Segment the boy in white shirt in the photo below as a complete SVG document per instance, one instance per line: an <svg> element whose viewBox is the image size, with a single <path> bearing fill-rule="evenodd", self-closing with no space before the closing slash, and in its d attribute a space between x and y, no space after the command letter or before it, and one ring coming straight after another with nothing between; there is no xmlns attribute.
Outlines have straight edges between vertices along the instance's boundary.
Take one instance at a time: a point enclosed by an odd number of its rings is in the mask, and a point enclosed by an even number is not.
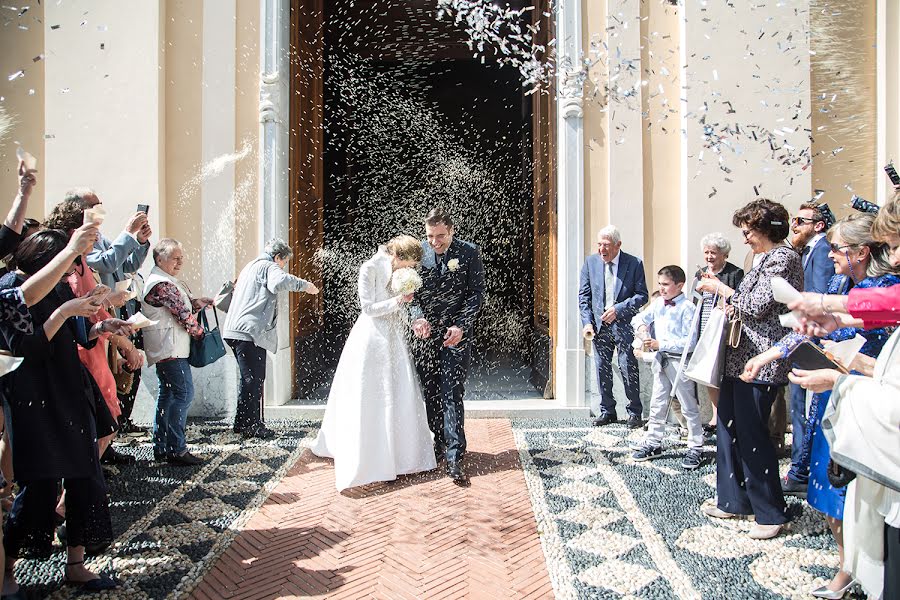
<svg viewBox="0 0 900 600"><path fill-rule="evenodd" d="M670 399L674 392L681 405L682 413L687 423L688 433L688 450L682 461L682 468L689 470L697 469L702 463L703 434L698 401L695 394L693 382L682 378L676 381L682 353L692 349L694 333L692 328L695 306L681 293L687 277L679 266L671 265L658 270L659 296L648 309L632 318L632 325L636 330L645 329L652 323L655 337L645 341L643 349L658 352L652 366L654 380L647 434L641 448L637 449L631 457L636 461L645 461L662 455L662 445Z"/></svg>

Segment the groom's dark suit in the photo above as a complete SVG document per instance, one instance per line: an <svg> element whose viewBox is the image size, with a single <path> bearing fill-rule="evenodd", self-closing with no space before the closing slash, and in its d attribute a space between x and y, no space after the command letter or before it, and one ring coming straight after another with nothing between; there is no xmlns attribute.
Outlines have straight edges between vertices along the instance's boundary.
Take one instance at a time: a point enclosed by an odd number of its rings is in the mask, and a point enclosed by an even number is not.
<svg viewBox="0 0 900 600"><path fill-rule="evenodd" d="M484 294L484 270L479 248L471 243L455 238L442 257L438 256L427 242L423 242L424 254L421 266L423 284L410 306L411 319L425 318L431 326L431 337L424 340L417 339L413 345L417 371L423 388L429 427L434 435L436 452L446 448L446 457L449 464L458 463L466 449L463 399L464 385L470 363L475 321L481 308ZM444 335L450 326L460 327L464 334L461 342L453 348L443 348Z"/></svg>

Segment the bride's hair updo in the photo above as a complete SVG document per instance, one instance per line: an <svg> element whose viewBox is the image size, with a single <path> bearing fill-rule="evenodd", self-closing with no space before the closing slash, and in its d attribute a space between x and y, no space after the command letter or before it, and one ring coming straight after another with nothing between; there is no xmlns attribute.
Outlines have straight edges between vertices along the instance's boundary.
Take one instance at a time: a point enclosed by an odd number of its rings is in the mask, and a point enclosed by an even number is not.
<svg viewBox="0 0 900 600"><path fill-rule="evenodd" d="M390 240L386 246L389 253L398 259L404 261L414 261L417 263L421 261L423 256L423 249L421 241L409 235L400 235Z"/></svg>

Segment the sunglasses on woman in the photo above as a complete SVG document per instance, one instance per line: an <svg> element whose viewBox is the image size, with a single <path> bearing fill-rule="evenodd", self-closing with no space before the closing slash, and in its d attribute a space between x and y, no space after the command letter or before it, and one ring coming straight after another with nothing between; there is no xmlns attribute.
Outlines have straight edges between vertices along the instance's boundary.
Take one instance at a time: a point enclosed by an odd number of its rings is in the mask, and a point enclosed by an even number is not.
<svg viewBox="0 0 900 600"><path fill-rule="evenodd" d="M853 247L855 246L851 244L840 246L834 243L830 243L829 245L831 252L837 253L848 248Z"/></svg>

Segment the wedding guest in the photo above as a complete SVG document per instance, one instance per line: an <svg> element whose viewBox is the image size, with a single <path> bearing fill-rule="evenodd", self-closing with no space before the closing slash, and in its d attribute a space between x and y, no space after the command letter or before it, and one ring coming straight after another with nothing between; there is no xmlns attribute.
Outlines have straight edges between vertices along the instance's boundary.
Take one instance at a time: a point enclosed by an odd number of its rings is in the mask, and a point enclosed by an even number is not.
<svg viewBox="0 0 900 600"><path fill-rule="evenodd" d="M637 360L632 351L634 336L631 320L648 300L649 295L645 280L643 262L638 258L621 251L621 237L617 228L610 224L599 231L597 244L598 252L587 257L581 272L579 294L580 311L584 334L593 340L600 394L600 405L591 409L596 416L594 426L603 426L617 421L616 404L613 394L612 360L614 351L618 351L618 362L627 398L628 427L634 429L643 425Z"/></svg>
<svg viewBox="0 0 900 600"><path fill-rule="evenodd" d="M6 591L11 594L17 586L11 578L12 568L22 547L29 546L39 556L49 557L58 487L61 480L67 497L67 555L65 579L87 591L99 591L116 587L116 582L109 577L91 572L84 565L84 546L108 544L112 538L106 489L99 467L96 426L102 421L104 403L96 398L99 391L78 357L76 346L93 344L104 333L127 334L131 328L121 320L111 319L85 326L84 317L95 314L99 306L95 294L73 299L67 287L59 287L30 309L35 330L29 335L3 330L4 344L13 354L26 358L19 368L0 380L9 418L15 476L20 488L4 530L4 545L6 553ZM66 248L70 241L63 231L49 230L35 234L21 242L13 257L14 271L0 279L0 289L20 286ZM72 299L65 301L63 291Z"/></svg>
<svg viewBox="0 0 900 600"><path fill-rule="evenodd" d="M271 438L275 433L265 426L263 418L263 392L266 370L266 352L276 353L278 348L277 327L277 306L279 294L283 292L304 292L317 295L318 289L314 284L284 271L293 253L292 249L280 239L273 239L266 244L263 254L247 264L238 276L223 329L223 337L234 352L240 372L237 409L234 424L234 431L246 438Z"/></svg>
<svg viewBox="0 0 900 600"><path fill-rule="evenodd" d="M10 254L17 246L23 236L23 228L29 199L37 180L35 175L36 171L32 169L26 169L24 161L19 160L17 169L19 185L19 189L6 218L0 228L0 257L4 257Z"/></svg>
<svg viewBox="0 0 900 600"><path fill-rule="evenodd" d="M47 264L34 275L25 280L21 287L13 287L0 290L0 329L5 333L0 333L0 339L6 339L17 334L33 335L33 323L28 308L40 301L56 287L72 264L75 258L90 248L100 233L94 225L85 225L75 232L68 245ZM0 427L3 431L2 443L0 443L0 469L2 473L0 480L5 502L8 498L14 478L9 436L4 413L0 410ZM0 562L4 567L0 572L0 590L4 589L5 553L0 542ZM13 504L9 498L9 508Z"/></svg>
<svg viewBox="0 0 900 600"><path fill-rule="evenodd" d="M717 431L717 501L715 505L705 505L701 510L710 517L728 519L743 515L755 515L756 522L748 534L754 539L768 539L778 535L787 521L786 508L778 475L778 462L768 430L768 418L777 386L786 384L790 365L785 361L777 361L762 368L751 382L740 380L747 361L770 347L789 331L780 325L778 316L786 308L774 300L771 285L772 277L782 277L795 287L802 286L802 267L799 254L780 243L789 235L788 214L782 205L767 199L756 199L734 213L733 224L740 228L745 241L755 253L762 255L758 263L744 278L736 290L712 278L705 278L697 285L700 291L718 291L728 301L735 316L741 320L732 346L726 347L724 375L720 392Z"/></svg>
<svg viewBox="0 0 900 600"><path fill-rule="evenodd" d="M900 283L900 279L888 259L888 248L872 238L873 214L852 214L830 228L827 235L830 246L829 256L833 261L836 273L827 291L832 294L847 293L850 285L860 289L889 287ZM825 515L839 550L839 564L843 565L843 515L845 488L834 488L829 481L827 469L831 453L821 431L821 420L830 395L830 389L813 395L805 428L806 437L802 442L802 460L811 467L807 497L809 505ZM888 328L866 329L849 327L837 330L824 338L833 342L848 340L860 335L867 340L859 352L874 359L881 351L890 334ZM774 360L787 358L788 353L808 337L791 332L771 349L751 359L746 366L744 378L753 378L758 369ZM853 581L848 573L840 569L834 578L826 585L811 592L813 596L826 598L843 596Z"/></svg>
<svg viewBox="0 0 900 600"><path fill-rule="evenodd" d="M726 285L736 290L744 275L745 271L727 260L731 251L731 243L720 233L716 232L708 234L701 239L701 247L706 265L705 269L698 270L695 276L698 280L705 274L713 276ZM718 302L719 298L715 292L703 292L700 307L701 313L698 334L698 340L705 327L713 308ZM718 388L707 387L707 392L712 408L712 417L709 423L703 426L706 433L714 433L716 428L716 415L719 393Z"/></svg>
<svg viewBox="0 0 900 600"><path fill-rule="evenodd" d="M194 392L191 368L188 362L191 338L203 338L204 332L195 315L213 303L211 298L204 297L193 299L186 285L177 278L183 267L183 248L177 240L164 237L153 249L154 266L145 283L143 301L145 317L157 323L144 329L144 341L148 367L155 364L159 383L153 435L154 443L154 458L159 461L164 460L174 465L193 466L201 464L203 460L187 451L185 436L187 414Z"/></svg>
<svg viewBox="0 0 900 600"><path fill-rule="evenodd" d="M101 283L115 290L117 283L129 280L141 267L145 261L150 249L149 239L152 233L146 212L139 211L130 217L123 230L113 241L102 235L93 249L87 256L87 265L99 274ZM117 394L121 405L120 428L123 433L143 431L130 420L141 377L140 365L136 364L136 358L126 353L127 369L134 374L128 392ZM78 200L87 208L91 208L102 202L91 188L77 188L67 192L66 199ZM122 298L123 303L115 302L117 316L127 319L141 310L139 299L135 298L126 300ZM124 347L133 346L137 349L143 349L143 336L139 330ZM111 449L104 456L104 462L117 463L121 457ZM122 291L123 297L128 292Z"/></svg>
<svg viewBox="0 0 900 600"><path fill-rule="evenodd" d="M688 430L688 450L682 461L682 467L688 471L701 467L702 457L703 435L698 403L692 382L679 377L678 365L683 353L691 351L694 335L692 328L695 309L694 304L681 292L687 279L684 272L679 266L671 265L658 270L659 296L651 305L650 310L642 311L631 320L632 327L645 328L652 324L654 329L654 335L644 341L645 349L657 352L652 367L654 380L647 435L632 456L635 461L642 462L659 456L663 453L662 443L671 398L677 396Z"/></svg>
<svg viewBox="0 0 900 600"><path fill-rule="evenodd" d="M844 375L835 370L795 371L790 375L793 382L815 392L834 389L822 422L822 430L830 446L832 461L858 474L847 487L844 509L844 567L872 598L900 598L900 455L895 451L900 444L900 429L897 416L900 411L900 329L896 329L873 364L855 359L851 367L872 376ZM844 296L806 294L788 306L801 313L808 324L804 329L815 334L833 330L842 325L876 327L900 324L900 287L852 290L849 298ZM890 262L894 268L900 268L900 199L895 195L894 199L879 211L872 228L873 239L888 244ZM864 440L858 434L865 431Z"/></svg>
<svg viewBox="0 0 900 600"><path fill-rule="evenodd" d="M834 217L827 205L812 201L802 204L791 222L793 236L791 242L793 246L801 255L804 273L803 291L818 293L825 293L835 272L833 261L829 257L829 247L825 233L834 222ZM791 466L787 474L782 480L782 489L785 494L804 498L806 494L809 475L809 463L803 460L802 446L806 433L806 392L800 386L789 384L789 392L792 433Z"/></svg>

